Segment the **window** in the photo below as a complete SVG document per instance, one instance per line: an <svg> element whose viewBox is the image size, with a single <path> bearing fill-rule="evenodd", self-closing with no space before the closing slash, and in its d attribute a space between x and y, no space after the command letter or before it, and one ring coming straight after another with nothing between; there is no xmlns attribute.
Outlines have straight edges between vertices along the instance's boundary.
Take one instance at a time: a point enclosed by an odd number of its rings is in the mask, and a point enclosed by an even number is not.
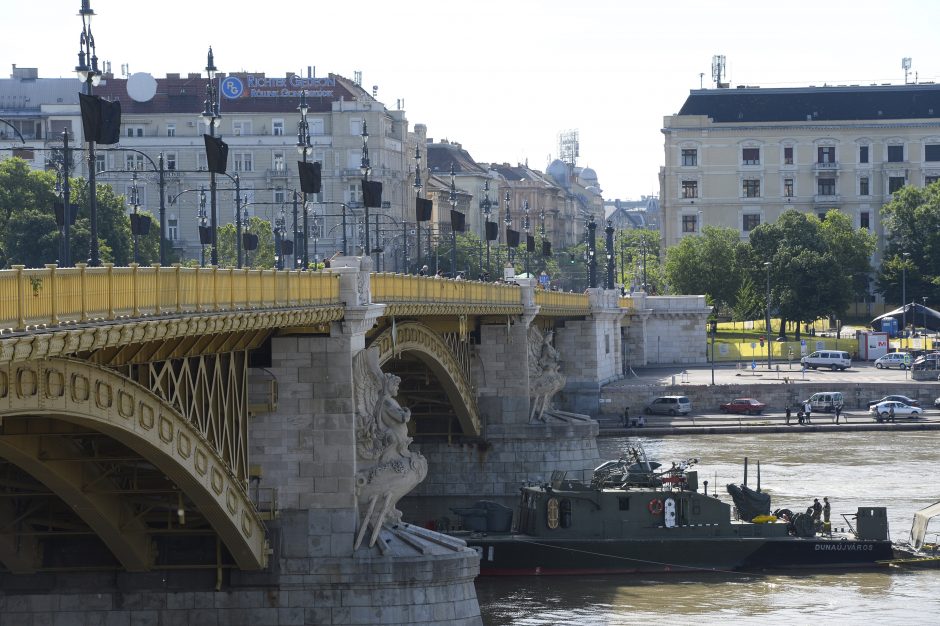
<svg viewBox="0 0 940 626"><path fill-rule="evenodd" d="M903 145L889 145L887 149L888 158L888 162L904 162L904 149Z"/></svg>
<svg viewBox="0 0 940 626"><path fill-rule="evenodd" d="M107 154L96 153L95 157L96 159L95 165L95 169L96 173L104 172L107 168Z"/></svg>
<svg viewBox="0 0 940 626"><path fill-rule="evenodd" d="M760 179L743 179L743 196L749 198L755 198L760 197Z"/></svg>
<svg viewBox="0 0 940 626"><path fill-rule="evenodd" d="M869 163L869 146L859 146L859 163Z"/></svg>
<svg viewBox="0 0 940 626"><path fill-rule="evenodd" d="M794 151L792 146L785 146L784 149L784 164L788 165L792 165L794 162L794 158L793 153Z"/></svg>
<svg viewBox="0 0 940 626"><path fill-rule="evenodd" d="M932 162L936 161L940 161L940 144L926 144L925 147L925 161L929 161Z"/></svg>
<svg viewBox="0 0 940 626"><path fill-rule="evenodd" d="M236 152L234 155L234 168L236 172L249 172L253 171L252 156L251 152Z"/></svg>
<svg viewBox="0 0 940 626"><path fill-rule="evenodd" d="M272 169L280 172L285 170L285 156L283 152L274 152L272 156Z"/></svg>
<svg viewBox="0 0 940 626"><path fill-rule="evenodd" d="M818 178L818 195L825 196L832 196L836 195L835 178Z"/></svg>
<svg viewBox="0 0 940 626"><path fill-rule="evenodd" d="M362 135L363 120L361 119L349 119L349 125L350 135Z"/></svg>
<svg viewBox="0 0 940 626"><path fill-rule="evenodd" d="M860 220L860 228L870 230L870 213L867 211L862 211L859 216Z"/></svg>
<svg viewBox="0 0 940 626"><path fill-rule="evenodd" d="M361 190L361 184L356 183L354 184L350 184L347 189L345 194L347 202L361 202L362 197Z"/></svg>
<svg viewBox="0 0 940 626"><path fill-rule="evenodd" d="M233 135L238 136L246 136L252 134L252 126L251 121L245 120L234 120L233 123Z"/></svg>
<svg viewBox="0 0 940 626"><path fill-rule="evenodd" d="M198 151L197 154L197 170L204 171L208 169L207 162L207 157L204 151Z"/></svg>
<svg viewBox="0 0 940 626"><path fill-rule="evenodd" d="M859 180L859 195L866 196L870 195L869 186L869 177L861 177Z"/></svg>
<svg viewBox="0 0 940 626"><path fill-rule="evenodd" d="M166 169L169 171L173 171L177 170L177 153L166 153Z"/></svg>
<svg viewBox="0 0 940 626"><path fill-rule="evenodd" d="M928 175L926 176L925 177L925 186L928 186L940 180L940 176L934 175Z"/></svg>
<svg viewBox="0 0 940 626"><path fill-rule="evenodd" d="M275 188L273 198L273 202L277 204L283 203L286 201L286 197L285 190L281 188Z"/></svg>
<svg viewBox="0 0 940 626"><path fill-rule="evenodd" d="M144 159L143 155L131 153L127 153L125 156L125 170L140 170L144 168Z"/></svg>
<svg viewBox="0 0 940 626"><path fill-rule="evenodd" d="M903 187L905 183L905 178L902 176L891 176L888 180L889 193L895 193Z"/></svg>
<svg viewBox="0 0 940 626"><path fill-rule="evenodd" d="M167 232L166 237L171 241L176 241L179 236L179 232L178 219L174 217L169 217L167 220Z"/></svg>
<svg viewBox="0 0 940 626"><path fill-rule="evenodd" d="M308 119L309 131L311 135L325 135L324 123L324 119L318 118Z"/></svg>
<svg viewBox="0 0 940 626"><path fill-rule="evenodd" d="M693 233L697 232L697 215L682 215L682 233Z"/></svg>
<svg viewBox="0 0 940 626"><path fill-rule="evenodd" d="M794 179L790 178L786 178L788 179L784 179L784 196L789 198L794 196Z"/></svg>
<svg viewBox="0 0 940 626"><path fill-rule="evenodd" d="M126 137L144 137L144 130L142 126L126 126Z"/></svg>
<svg viewBox="0 0 940 626"><path fill-rule="evenodd" d="M742 160L744 165L760 165L760 148L744 148L742 151Z"/></svg>
<svg viewBox="0 0 940 626"><path fill-rule="evenodd" d="M272 119L272 135L277 136L284 136L284 119Z"/></svg>
<svg viewBox="0 0 940 626"><path fill-rule="evenodd" d="M176 137L176 123L166 123L166 137Z"/></svg>
<svg viewBox="0 0 940 626"><path fill-rule="evenodd" d="M682 198L686 199L697 198L698 196L697 190L698 182L696 181L682 180Z"/></svg>
<svg viewBox="0 0 940 626"><path fill-rule="evenodd" d="M818 148L818 163L823 163L827 164L836 162L835 155L835 146L822 146Z"/></svg>
<svg viewBox="0 0 940 626"><path fill-rule="evenodd" d="M760 214L744 214L742 227L744 232L749 232L756 228L756 227L760 225Z"/></svg>
<svg viewBox="0 0 940 626"><path fill-rule="evenodd" d="M682 149L681 155L682 161L682 166L697 166L697 149Z"/></svg>

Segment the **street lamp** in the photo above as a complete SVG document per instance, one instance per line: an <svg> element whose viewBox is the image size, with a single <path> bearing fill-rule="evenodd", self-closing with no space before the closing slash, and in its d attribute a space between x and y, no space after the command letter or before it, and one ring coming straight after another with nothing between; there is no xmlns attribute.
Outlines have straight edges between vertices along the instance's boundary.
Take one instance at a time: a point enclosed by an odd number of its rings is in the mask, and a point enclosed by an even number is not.
<svg viewBox="0 0 940 626"><path fill-rule="evenodd" d="M82 32L80 36L80 47L78 55L78 63L75 70L79 77L85 84L86 95L91 96L93 92L93 86L97 86L101 79L101 72L98 67L98 60L95 43L91 28L92 17L96 14L90 7L90 0L82 0L81 7L79 14L82 20ZM100 265L97 216L96 164L95 149L95 142L93 138L87 140L89 195L90 235L90 254L89 265L95 267ZM68 227L66 226L66 241L68 238ZM64 221L68 225L68 218Z"/></svg>
<svg viewBox="0 0 940 626"><path fill-rule="evenodd" d="M771 263L768 261L763 264L766 269L766 296L765 319L765 331L767 346L767 363L768 371L771 370L771 344L770 321L770 297L771 293L770 288L770 275Z"/></svg>
<svg viewBox="0 0 940 626"><path fill-rule="evenodd" d="M298 124L298 135L297 150L301 154L303 163L307 163L307 156L311 149L309 130L309 125L307 119L307 115L309 108L306 99L306 92L302 89L300 97L300 102L297 108L300 113L300 120ZM307 193L305 190L302 195L303 201L303 245L302 258L298 259L296 244L297 235L296 230L296 209L294 217L295 259L295 265L299 261L302 265L302 269L306 270L309 266L308 247L308 236L309 232L308 228L307 201Z"/></svg>
<svg viewBox="0 0 940 626"><path fill-rule="evenodd" d="M490 221L492 205L488 195L489 191L489 177L484 179L484 185L483 189L484 195L483 199L480 204L483 216L483 225L482 232L486 247L486 262L485 269L483 269L482 248L481 249L481 278L486 275L490 266L490 240L487 231L487 227Z"/></svg>
<svg viewBox="0 0 940 626"><path fill-rule="evenodd" d="M283 241L285 232L285 215L284 208L282 207L279 214L275 219L275 226L274 230L275 240L275 268L279 270L284 269Z"/></svg>
<svg viewBox="0 0 940 626"><path fill-rule="evenodd" d="M525 272L528 279L530 272L530 258L529 243L530 223L529 204L527 198L523 203L523 210L524 214L523 219L523 229L525 233L526 240L525 249Z"/></svg>
<svg viewBox="0 0 940 626"><path fill-rule="evenodd" d="M615 279L614 275L615 271L614 266L614 242L613 237L615 228L612 225L612 220L608 219L605 230L606 262L607 274L606 289L614 290Z"/></svg>
<svg viewBox="0 0 940 626"><path fill-rule="evenodd" d="M137 182L137 173L135 169L132 175L132 185L130 197L130 203L133 209L131 217L131 225L133 240L133 250L134 262L139 264L139 251L138 240L140 232L140 218L138 211L140 203L139 196L139 190Z"/></svg>
<svg viewBox="0 0 940 626"><path fill-rule="evenodd" d="M587 225L588 235L588 270L589 288L597 288L597 270L596 247L596 222L592 214Z"/></svg>
<svg viewBox="0 0 940 626"><path fill-rule="evenodd" d="M902 254L902 330L902 338L906 332L906 272L908 260L910 253L904 251Z"/></svg>
<svg viewBox="0 0 940 626"><path fill-rule="evenodd" d="M511 215L511 210L510 203L511 199L510 192L507 190L504 197L505 209L503 222L506 229L507 259L510 264L514 264L514 250L509 244L508 238L509 236L509 229L511 228L513 221Z"/></svg>
<svg viewBox="0 0 940 626"><path fill-rule="evenodd" d="M419 272L422 264L421 243L421 229L422 215L417 215L417 209L423 185L420 173L421 154L418 145L416 145L414 157L415 165L415 176L414 187L416 199L416 229L417 259L416 266Z"/></svg>
<svg viewBox="0 0 940 626"><path fill-rule="evenodd" d="M455 183L455 166L452 161L450 171L450 179L449 202L451 206L451 219L452 241L451 259L452 263L452 278L457 278L457 229L454 220L455 215L457 211L458 198Z"/></svg>
<svg viewBox="0 0 940 626"><path fill-rule="evenodd" d="M368 143L369 135L367 129L367 122L363 119L361 135L362 143L360 170L365 184L368 180L371 169L368 148ZM371 256L371 252L369 230L369 203L364 201L365 235L365 251L367 255Z"/></svg>
<svg viewBox="0 0 940 626"><path fill-rule="evenodd" d="M924 338L924 350L928 349L926 343L927 331L927 307L926 309L927 296L922 296L923 306L923 310L924 330L923 334Z"/></svg>
<svg viewBox="0 0 940 626"><path fill-rule="evenodd" d="M204 103L204 109L201 116L208 127L210 137L215 138L215 129L221 122L221 116L219 106L219 98L215 82L217 71L211 46L208 51L206 71L207 75L206 96ZM218 224L216 188L216 177L214 168L210 168L210 261L212 266L218 266L217 234Z"/></svg>
<svg viewBox="0 0 940 626"><path fill-rule="evenodd" d="M211 232L207 242L203 235L205 232L207 227L206 198L205 188L200 189L199 210L197 215L199 222L201 257L201 266L205 267L206 262L205 253L205 246L207 243L211 243Z"/></svg>

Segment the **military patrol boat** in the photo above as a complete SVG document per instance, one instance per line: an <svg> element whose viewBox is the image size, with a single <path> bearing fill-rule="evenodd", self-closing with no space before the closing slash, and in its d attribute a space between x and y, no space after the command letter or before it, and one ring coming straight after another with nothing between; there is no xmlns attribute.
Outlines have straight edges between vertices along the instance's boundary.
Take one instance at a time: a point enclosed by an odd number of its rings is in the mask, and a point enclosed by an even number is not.
<svg viewBox="0 0 940 626"><path fill-rule="evenodd" d="M516 529L510 529L511 511L494 502L480 502L466 509L452 509L461 517L466 530L458 534L481 554L480 575L544 575L814 568L857 568L878 566L877 561L892 558L885 507L859 507L855 520L845 515L850 533L834 533L809 514L780 510L770 514L770 496L760 491L741 485L728 485L735 507L708 493L708 482L700 492L694 458L665 468L647 458L641 447L635 445L624 458L597 466L589 482L568 479L564 472L555 472L550 483L523 486L516 516Z"/></svg>

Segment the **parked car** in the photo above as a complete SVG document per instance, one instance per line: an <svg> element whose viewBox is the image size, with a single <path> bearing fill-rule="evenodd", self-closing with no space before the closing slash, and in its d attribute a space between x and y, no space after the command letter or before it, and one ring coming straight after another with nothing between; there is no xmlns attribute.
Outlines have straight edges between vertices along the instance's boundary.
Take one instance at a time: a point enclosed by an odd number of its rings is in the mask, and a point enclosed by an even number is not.
<svg viewBox="0 0 940 626"><path fill-rule="evenodd" d="M939 397L935 400L934 405L936 408L940 408L940 397Z"/></svg>
<svg viewBox="0 0 940 626"><path fill-rule="evenodd" d="M914 361L911 367L915 370L935 370L940 369L940 353L935 352L931 352L918 357Z"/></svg>
<svg viewBox="0 0 940 626"><path fill-rule="evenodd" d="M720 411L727 413L742 413L750 415L755 414L759 414L766 408L766 404L752 398L738 398L720 405Z"/></svg>
<svg viewBox="0 0 940 626"><path fill-rule="evenodd" d="M869 410L875 420L879 422L890 420L891 410L893 408L895 418L904 417L911 418L915 418L920 416L922 412L921 408L903 404L905 403L894 401L886 401L872 406Z"/></svg>
<svg viewBox="0 0 940 626"><path fill-rule="evenodd" d="M837 406L841 409L844 405L844 395L840 392L819 392L814 394L807 400L809 401L813 412L834 412Z"/></svg>
<svg viewBox="0 0 940 626"><path fill-rule="evenodd" d="M909 353L903 352L893 352L884 355L875 360L874 364L877 369L896 367L902 370L908 368L908 363L913 360Z"/></svg>
<svg viewBox="0 0 940 626"><path fill-rule="evenodd" d="M877 404L885 402L899 402L912 407L920 407L919 401L903 395L888 395L874 401L868 402L868 406L869 408Z"/></svg>
<svg viewBox="0 0 940 626"><path fill-rule="evenodd" d="M848 352L828 350L830 351L817 351L801 358L801 364L805 367L811 369L816 369L820 367L829 367L834 371L838 369L845 370L852 365L851 358Z"/></svg>
<svg viewBox="0 0 940 626"><path fill-rule="evenodd" d="M644 412L648 414L655 413L662 414L666 414L674 416L680 414L689 414L691 411L691 405L687 396L662 396L654 399L650 404L645 407Z"/></svg>

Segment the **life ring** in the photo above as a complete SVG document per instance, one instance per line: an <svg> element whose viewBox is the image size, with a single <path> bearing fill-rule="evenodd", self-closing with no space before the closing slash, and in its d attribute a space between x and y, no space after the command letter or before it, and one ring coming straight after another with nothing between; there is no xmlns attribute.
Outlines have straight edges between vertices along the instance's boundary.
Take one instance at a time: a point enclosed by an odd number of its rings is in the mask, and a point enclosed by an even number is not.
<svg viewBox="0 0 940 626"><path fill-rule="evenodd" d="M658 515L662 513L664 508L663 505L663 500L655 498L650 500L648 504L648 508L649 512L653 515Z"/></svg>

